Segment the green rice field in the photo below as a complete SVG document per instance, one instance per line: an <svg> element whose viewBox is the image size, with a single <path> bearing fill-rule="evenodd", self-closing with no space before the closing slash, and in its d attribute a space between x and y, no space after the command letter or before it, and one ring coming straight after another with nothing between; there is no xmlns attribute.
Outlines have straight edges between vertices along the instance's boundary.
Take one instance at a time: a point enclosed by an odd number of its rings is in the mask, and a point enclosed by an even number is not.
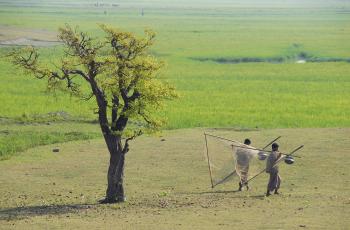
<svg viewBox="0 0 350 230"><path fill-rule="evenodd" d="M77 1L73 3L62 1L21 1L0 1L0 40L4 41L19 38L33 38L37 40L48 41L54 39L58 27L68 23L88 31L96 37L102 36L98 23L106 23L141 35L144 28L150 28L157 32L157 40L151 52L167 64L158 75L175 85L180 95L179 99L169 103L165 110L158 112L168 118L167 129L198 127L283 128L294 127L348 127L350 123L350 83L349 79L350 69L349 57L350 45L350 4L345 1L316 0L312 1L286 1L279 3L272 1L214 1L181 1L174 3L167 1L105 1L96 6L96 1ZM32 121L39 115L62 110L73 117L88 120L94 120L94 102L88 104L75 98L59 94L54 97L45 93L45 83L25 75L3 58L0 62L0 117ZM46 63L51 64L58 60L62 50L61 46L41 47L41 58ZM2 57L12 48L4 45L0 50Z"/></svg>

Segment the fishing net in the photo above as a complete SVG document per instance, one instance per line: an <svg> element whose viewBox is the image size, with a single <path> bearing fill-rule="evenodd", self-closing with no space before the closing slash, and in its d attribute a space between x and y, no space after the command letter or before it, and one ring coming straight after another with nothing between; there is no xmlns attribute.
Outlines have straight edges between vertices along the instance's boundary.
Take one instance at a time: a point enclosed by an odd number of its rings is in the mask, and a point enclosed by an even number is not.
<svg viewBox="0 0 350 230"><path fill-rule="evenodd" d="M230 141L223 138L206 134L205 137L206 139L205 152L210 172L212 187L235 180L238 182L240 181L245 182L250 178L265 168L266 162L263 160L259 160L258 156L262 153L256 150L251 147L235 141Z"/></svg>

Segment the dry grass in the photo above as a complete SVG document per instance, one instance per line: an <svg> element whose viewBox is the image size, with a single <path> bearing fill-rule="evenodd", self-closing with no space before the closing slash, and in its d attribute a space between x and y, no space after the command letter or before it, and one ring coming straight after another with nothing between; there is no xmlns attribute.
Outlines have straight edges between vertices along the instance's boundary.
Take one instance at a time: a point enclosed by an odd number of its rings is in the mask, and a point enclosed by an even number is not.
<svg viewBox="0 0 350 230"><path fill-rule="evenodd" d="M249 136L258 147L275 135L284 135L280 142L282 150L286 151L302 143L306 146L293 166L281 165L281 171L283 182L280 196L264 197L267 175L263 175L251 183L251 190L247 192L235 192L237 183L229 183L212 190L210 186L206 164L203 155L203 129L168 131L163 137L143 137L132 143L132 148L127 157L126 176L126 190L129 199L125 204L99 205L95 202L103 196L106 182L105 175L108 161L106 148L102 140L69 143L59 145L62 150L58 153L51 153L52 145L32 149L10 159L0 162L0 228L7 229L39 228L60 229L64 228L77 229L106 229L114 227L120 229L234 229L242 225L246 229L295 229L305 227L309 229L347 229L350 225L348 217L349 213L349 158L350 143L348 138L350 129L287 129L252 131L236 131L228 129L211 131L223 136L240 140Z"/></svg>

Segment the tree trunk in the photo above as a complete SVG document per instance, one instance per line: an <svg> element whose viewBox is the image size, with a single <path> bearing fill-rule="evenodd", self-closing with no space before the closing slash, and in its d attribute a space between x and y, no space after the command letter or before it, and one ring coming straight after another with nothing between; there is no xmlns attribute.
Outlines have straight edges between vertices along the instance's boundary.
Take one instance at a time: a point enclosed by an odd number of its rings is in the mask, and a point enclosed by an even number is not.
<svg viewBox="0 0 350 230"><path fill-rule="evenodd" d="M125 155L122 146L120 137L109 135L105 137L106 144L107 144L110 154L110 162L107 177L108 184L106 194L106 199L101 203L110 203L121 202L125 201L124 191L123 184L124 169Z"/></svg>

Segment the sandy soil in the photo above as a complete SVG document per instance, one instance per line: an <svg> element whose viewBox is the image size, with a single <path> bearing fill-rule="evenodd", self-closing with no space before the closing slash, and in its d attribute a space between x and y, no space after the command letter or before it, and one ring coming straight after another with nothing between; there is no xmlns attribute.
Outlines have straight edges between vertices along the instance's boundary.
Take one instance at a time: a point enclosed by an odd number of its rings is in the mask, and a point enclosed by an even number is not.
<svg viewBox="0 0 350 230"><path fill-rule="evenodd" d="M43 29L33 29L14 27L15 26L0 25L0 46L11 46L15 45L22 46L30 45L37 46L52 46L60 44L57 39L57 33Z"/></svg>

